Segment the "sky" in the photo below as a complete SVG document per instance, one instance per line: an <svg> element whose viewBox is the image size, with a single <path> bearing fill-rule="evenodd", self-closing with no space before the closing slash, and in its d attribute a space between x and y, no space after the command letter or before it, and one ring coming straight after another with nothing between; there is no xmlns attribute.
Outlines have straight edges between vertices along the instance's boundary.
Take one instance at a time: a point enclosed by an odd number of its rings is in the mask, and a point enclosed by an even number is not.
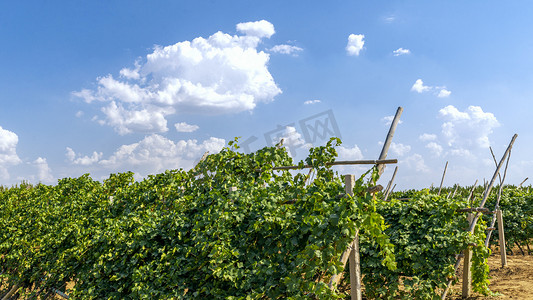
<svg viewBox="0 0 533 300"><path fill-rule="evenodd" d="M4 1L0 4L0 185L8 186L22 182L53 184L59 179L90 174L94 179L103 180L112 173L134 171L136 180L171 169L190 169L206 151L214 154L236 137L240 137L241 151L250 152L285 139L285 145L296 162L305 158L310 147L324 145L331 136L341 137L338 160L377 159L397 108L404 108L387 158L397 158L396 190L427 187L440 184L444 166L449 162L444 185L469 185L491 179L495 168L489 146L499 161L514 133L519 134L511 154L506 183L518 184L531 175L533 138L530 128L533 112L533 1L166 1L155 1ZM361 174L367 167L334 167L341 174ZM385 186L392 176L394 165L389 165L379 182Z"/></svg>

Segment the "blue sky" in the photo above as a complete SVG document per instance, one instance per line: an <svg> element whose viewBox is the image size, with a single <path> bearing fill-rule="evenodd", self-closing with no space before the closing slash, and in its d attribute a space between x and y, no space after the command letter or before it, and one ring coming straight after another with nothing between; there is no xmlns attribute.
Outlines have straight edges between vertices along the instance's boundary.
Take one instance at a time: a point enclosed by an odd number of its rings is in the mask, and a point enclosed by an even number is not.
<svg viewBox="0 0 533 300"><path fill-rule="evenodd" d="M400 160L396 181L398 189L419 188L439 183L445 163L449 161L445 185L472 185L476 179L490 178L494 169L489 144L500 158L513 134L518 133L507 177L509 183L517 184L530 175L533 164L529 151L533 145L530 131L533 89L533 4L528 1L389 1L385 2L323 1L98 1L54 2L21 1L0 3L0 184L11 185L25 180L53 184L57 179L90 173L93 178L102 179L115 172L135 171L137 178L175 168L189 168L207 151L213 153L236 136L252 142L247 146L254 151L283 136L296 160L304 158L310 146L325 144L325 138L306 136L304 120L315 127L317 121L341 136L340 159L377 159L388 128L387 120L401 105L404 109L389 156ZM362 167L338 168L341 173L361 173ZM388 167L382 178L384 186L394 169Z"/></svg>

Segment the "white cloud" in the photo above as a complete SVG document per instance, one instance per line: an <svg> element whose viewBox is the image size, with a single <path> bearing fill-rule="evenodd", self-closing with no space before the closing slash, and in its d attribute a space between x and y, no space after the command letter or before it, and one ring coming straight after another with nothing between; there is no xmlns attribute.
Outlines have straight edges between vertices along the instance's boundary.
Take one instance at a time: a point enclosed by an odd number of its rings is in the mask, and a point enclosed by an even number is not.
<svg viewBox="0 0 533 300"><path fill-rule="evenodd" d="M114 100L107 106L102 108L102 112L107 116L107 121L98 120L100 124L107 124L113 126L118 133L122 135L134 132L142 132L146 133L155 132L168 132L167 123L165 116L171 114L175 111L173 107L163 108L152 105L146 105L142 108L135 108L129 109L124 107L122 103L117 104Z"/></svg>
<svg viewBox="0 0 533 300"><path fill-rule="evenodd" d="M382 19L387 23L391 23L395 21L396 20L396 16L393 15L387 16Z"/></svg>
<svg viewBox="0 0 533 300"><path fill-rule="evenodd" d="M290 126L286 126L283 132L282 132L271 141L275 144L279 143L282 139L284 140L283 145L287 150L294 157L296 154L296 150L299 148L309 149L313 145L306 143L304 139L300 133L294 127Z"/></svg>
<svg viewBox="0 0 533 300"><path fill-rule="evenodd" d="M419 154L416 153L412 155L401 161L401 163L407 166L408 168L413 169L418 172L428 173L430 171L429 167L425 164L423 157Z"/></svg>
<svg viewBox="0 0 533 300"><path fill-rule="evenodd" d="M18 142L18 136L14 132L4 129L0 125L0 179L4 180L8 180L10 177L7 167L15 165L21 163L21 159L17 156L16 149Z"/></svg>
<svg viewBox="0 0 533 300"><path fill-rule="evenodd" d="M76 165L80 165L87 166L96 163L102 158L103 154L102 152L93 152L93 153L90 157L88 156L83 156L74 152L74 150L67 146L66 151L66 156L68 160L72 163Z"/></svg>
<svg viewBox="0 0 533 300"><path fill-rule="evenodd" d="M111 126L120 134L138 132L147 133L164 132L168 130L166 116L184 112L211 114L235 113L253 110L258 103L273 101L274 97L281 93L268 69L269 54L257 49L262 38L267 38L275 33L274 26L265 20L256 22L240 23L236 29L246 35L230 35L219 31L207 38L199 37L189 41L185 41L164 47L156 46L153 52L135 62L135 69L123 68L120 72L120 78L116 79L110 74L97 79L98 87L94 89L83 89L72 94L88 102L103 106L101 110L104 116L95 120L100 123Z"/></svg>
<svg viewBox="0 0 533 300"><path fill-rule="evenodd" d="M411 53L409 49L400 48L398 49L393 51L393 55L395 56L406 55Z"/></svg>
<svg viewBox="0 0 533 300"><path fill-rule="evenodd" d="M393 120L394 120L394 116L392 115L388 116L386 116L381 119L381 121L382 121L384 125L389 126L391 125ZM401 120L399 120L398 124L402 124L404 122Z"/></svg>
<svg viewBox="0 0 533 300"><path fill-rule="evenodd" d="M303 103L306 105L307 105L319 103L322 101L319 100L308 100Z"/></svg>
<svg viewBox="0 0 533 300"><path fill-rule="evenodd" d="M303 51L303 49L299 47L291 45L281 44L282 45L277 45L269 49L270 52L284 54L297 56L297 53L301 51Z"/></svg>
<svg viewBox="0 0 533 300"><path fill-rule="evenodd" d="M199 129L199 126L195 125L188 124L185 122L175 123L175 127L178 132L193 132Z"/></svg>
<svg viewBox="0 0 533 300"><path fill-rule="evenodd" d="M140 65L139 61L136 61L135 64L135 69L124 68L120 70L120 75L125 78L130 79L138 80L140 77L139 71L141 66Z"/></svg>
<svg viewBox="0 0 533 300"><path fill-rule="evenodd" d="M443 88L443 89L440 90L437 96L441 98L443 98L448 97L451 93L451 91L449 91Z"/></svg>
<svg viewBox="0 0 533 300"><path fill-rule="evenodd" d="M359 160L363 159L363 155L361 150L360 149L357 145L353 145L355 146L351 148L347 148L343 146L340 146L336 148L338 155L337 161L338 160Z"/></svg>
<svg viewBox="0 0 533 300"><path fill-rule="evenodd" d="M497 126L501 125L492 113L484 112L480 106L469 106L465 112L460 111L450 104L439 111L439 116L445 121L442 125L442 133L447 145L457 150L466 149L470 149L473 147L488 148L490 145L489 136Z"/></svg>
<svg viewBox="0 0 533 300"><path fill-rule="evenodd" d="M424 85L422 80L421 79L417 79L411 88L411 91L416 91L414 92L421 93L426 92L431 90L431 88L430 86L426 86Z"/></svg>
<svg viewBox="0 0 533 300"><path fill-rule="evenodd" d="M74 115L79 118L83 116L84 114L84 112L83 111L79 111Z"/></svg>
<svg viewBox="0 0 533 300"><path fill-rule="evenodd" d="M346 50L348 55L352 55L358 56L363 48L365 43L363 39L366 37L362 34L357 34L359 35L354 34L350 34L348 38L348 44L347 42Z"/></svg>
<svg viewBox="0 0 533 300"><path fill-rule="evenodd" d="M52 175L51 170L45 158L38 157L33 163L34 165L37 169L37 178L39 182L45 183L49 184L54 182L55 180L54 176Z"/></svg>
<svg viewBox="0 0 533 300"><path fill-rule="evenodd" d="M458 148L456 149L451 149L450 152L451 155L456 156L461 158L465 158L472 157L473 155L470 150L462 148Z"/></svg>
<svg viewBox="0 0 533 300"><path fill-rule="evenodd" d="M421 140L424 141L435 141L437 139L437 135L435 134L431 134L425 133L419 136L420 141Z"/></svg>
<svg viewBox="0 0 533 300"><path fill-rule="evenodd" d="M390 147L389 149L392 155L399 156L403 156L407 154L411 150L411 146L398 143L391 142Z"/></svg>
<svg viewBox="0 0 533 300"><path fill-rule="evenodd" d="M261 20L261 21L241 23L237 24L236 28L238 31L250 36L254 36L260 38L270 38L275 32L274 25L269 22L265 20Z"/></svg>
<svg viewBox="0 0 533 300"><path fill-rule="evenodd" d="M421 93L430 92L440 98L445 98L451 95L451 91L447 90L446 87L440 86L426 86L421 79L417 79L411 88L411 91L418 92L416 93Z"/></svg>
<svg viewBox="0 0 533 300"><path fill-rule="evenodd" d="M193 167L194 162L202 156L207 151L212 154L217 153L222 149L226 140L212 137L200 143L196 140L182 140L175 142L157 134L153 134L146 137L142 140L136 143L124 145L118 148L108 159L100 160L99 164L108 169L115 170L130 170L136 172L140 176L159 173L169 169L176 169L180 168L187 169Z"/></svg>
<svg viewBox="0 0 533 300"><path fill-rule="evenodd" d="M443 147L439 144L435 142L429 142L425 147L429 149L432 154L436 156L440 156L443 152Z"/></svg>

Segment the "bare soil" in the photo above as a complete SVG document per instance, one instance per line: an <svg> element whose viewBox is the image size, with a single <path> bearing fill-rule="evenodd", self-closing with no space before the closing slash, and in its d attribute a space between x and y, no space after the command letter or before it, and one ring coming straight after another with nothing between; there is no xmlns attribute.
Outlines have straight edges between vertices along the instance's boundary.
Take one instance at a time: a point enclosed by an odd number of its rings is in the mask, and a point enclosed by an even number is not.
<svg viewBox="0 0 533 300"><path fill-rule="evenodd" d="M476 295L468 299L490 299L494 300L507 299L529 299L533 300L533 255L507 255L507 266L502 267L500 253L495 251L495 253L489 257L490 277L490 289L495 295L491 297ZM460 299L461 285L456 285L452 294L452 299Z"/></svg>

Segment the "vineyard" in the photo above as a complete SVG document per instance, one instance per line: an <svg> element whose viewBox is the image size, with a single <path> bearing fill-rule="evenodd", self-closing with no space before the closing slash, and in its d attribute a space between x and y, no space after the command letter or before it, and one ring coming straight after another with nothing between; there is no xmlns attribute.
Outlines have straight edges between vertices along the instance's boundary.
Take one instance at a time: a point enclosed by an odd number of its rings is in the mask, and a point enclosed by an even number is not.
<svg viewBox="0 0 533 300"><path fill-rule="evenodd" d="M374 166L356 180L339 175L332 166L346 162L336 161L339 139L333 138L324 146L311 148L305 160L295 163L281 144L248 154L240 153L237 138L216 154L207 155L191 170L170 170L135 182L132 172L113 174L101 183L88 176L60 179L56 185L33 185L24 183L10 188L0 186L0 296L3 300L20 298L129 299L195 299L203 297L215 299L343 299L353 297L355 289L369 299L444 299L451 287L458 284L461 275L458 269L462 258L471 263L471 271L462 271L471 277L471 284L463 285L481 295L490 295L488 258L502 236L495 225L497 208L504 213L506 241L522 254L531 253L529 245L533 237L533 192L530 187L504 186L499 170L508 152L503 157L491 182L478 186L433 188L393 192L394 175L386 189L377 183L384 164L397 161L370 161ZM489 193L498 174L501 182ZM379 159L387 157L385 148Z"/></svg>
<svg viewBox="0 0 533 300"><path fill-rule="evenodd" d="M21 298L44 297L57 293L68 297L84 299L163 298L192 299L202 297L233 299L325 299L346 298L349 288L349 273L340 261L342 255L359 230L364 296L374 299L423 298L439 298L449 279L457 281L454 265L458 253L469 247L473 248L473 287L476 292L489 296L487 258L490 252L484 245L489 214L479 220L473 234L469 234L466 214L457 209L477 206L467 199L481 199L484 187L445 188L440 196L435 189L391 193L390 201L382 201L382 193L369 193L379 175L375 166L355 182L353 196L345 192L342 178L326 164L335 161L338 139L333 139L325 146L311 149L309 157L298 166L311 165L314 175L272 169L294 164L283 147L269 147L252 154L239 153L234 142L217 154L208 156L193 169L168 171L135 183L132 173L112 174L103 184L86 176L62 179L55 186L22 184L16 187L2 189L0 195L0 258L2 287L1 296L14 290ZM533 234L532 189L505 186L499 204L504 213L507 242L526 252L530 252L529 243ZM344 277L336 288L327 284L336 273ZM495 205L495 193L488 199L487 206ZM497 233L491 244L497 243Z"/></svg>

